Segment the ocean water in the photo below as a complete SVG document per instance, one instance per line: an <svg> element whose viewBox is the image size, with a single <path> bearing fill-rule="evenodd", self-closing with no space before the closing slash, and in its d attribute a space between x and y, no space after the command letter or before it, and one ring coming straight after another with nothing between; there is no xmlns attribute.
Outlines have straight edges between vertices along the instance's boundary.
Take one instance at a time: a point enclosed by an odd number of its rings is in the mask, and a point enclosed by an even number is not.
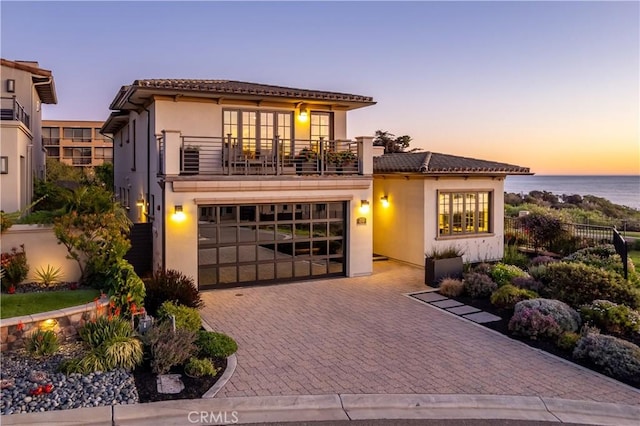
<svg viewBox="0 0 640 426"><path fill-rule="evenodd" d="M518 194L522 193L526 194L534 190L547 191L557 195L571 195L576 194L583 195L592 195L604 198L614 203L640 209L640 176L564 176L534 175L532 176L508 176L505 181L505 192Z"/></svg>

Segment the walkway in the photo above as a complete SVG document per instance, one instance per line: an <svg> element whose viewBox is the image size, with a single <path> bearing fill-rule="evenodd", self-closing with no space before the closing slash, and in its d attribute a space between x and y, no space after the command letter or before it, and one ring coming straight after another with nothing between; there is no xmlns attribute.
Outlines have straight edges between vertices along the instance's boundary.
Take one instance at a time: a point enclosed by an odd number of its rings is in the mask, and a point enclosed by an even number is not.
<svg viewBox="0 0 640 426"><path fill-rule="evenodd" d="M376 262L374 275L367 277L328 280L273 286L203 292L206 307L201 310L204 320L215 329L233 336L239 344L237 371L216 397L345 394L468 394L538 396L640 405L640 392L603 376L567 363L409 297L403 294L424 290L422 270L391 262Z"/></svg>

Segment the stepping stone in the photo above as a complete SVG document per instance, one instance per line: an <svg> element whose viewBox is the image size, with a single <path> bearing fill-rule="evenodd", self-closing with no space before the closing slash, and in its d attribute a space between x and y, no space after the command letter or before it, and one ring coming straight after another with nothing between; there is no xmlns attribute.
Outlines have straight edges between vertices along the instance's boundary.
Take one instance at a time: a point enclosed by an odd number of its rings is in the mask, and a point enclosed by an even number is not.
<svg viewBox="0 0 640 426"><path fill-rule="evenodd" d="M430 303L434 306L441 308L449 308L457 306L462 306L463 304L455 300L450 299L439 301L438 301Z"/></svg>
<svg viewBox="0 0 640 426"><path fill-rule="evenodd" d="M446 310L457 315L464 315L472 313L481 312L480 310L472 306L465 305L461 305L463 306L453 307Z"/></svg>
<svg viewBox="0 0 640 426"><path fill-rule="evenodd" d="M426 302L433 302L437 301L448 300L448 298L439 294L431 292L416 294L412 295L412 297L413 297Z"/></svg>
<svg viewBox="0 0 640 426"><path fill-rule="evenodd" d="M167 374L165 375L159 375L157 378L157 389L158 393L167 394L176 394L181 392L185 388L184 385L180 379L182 375L178 374Z"/></svg>
<svg viewBox="0 0 640 426"><path fill-rule="evenodd" d="M474 313L466 315L463 315L463 317L480 324L485 323L501 320L501 318L495 315L485 312L477 312L479 313Z"/></svg>

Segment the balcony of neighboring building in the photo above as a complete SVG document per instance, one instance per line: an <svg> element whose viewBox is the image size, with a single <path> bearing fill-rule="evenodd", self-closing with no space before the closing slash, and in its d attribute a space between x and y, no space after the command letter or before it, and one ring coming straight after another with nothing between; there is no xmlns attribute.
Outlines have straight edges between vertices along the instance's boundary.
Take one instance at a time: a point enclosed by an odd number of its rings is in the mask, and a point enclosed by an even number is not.
<svg viewBox="0 0 640 426"><path fill-rule="evenodd" d="M0 119L2 120L17 121L23 123L24 126L30 130L31 130L30 121L30 117L28 113L26 113L24 106L20 104L17 100L15 96L10 97L6 97L2 96L0 104Z"/></svg>
<svg viewBox="0 0 640 426"><path fill-rule="evenodd" d="M322 138L316 140L282 139L278 137L263 139L227 136L223 137L184 136L177 132L165 131L157 138L159 157L158 171L160 175L198 176L202 178L220 176L277 175L304 176L342 176L363 174L363 137L356 140L326 140Z"/></svg>

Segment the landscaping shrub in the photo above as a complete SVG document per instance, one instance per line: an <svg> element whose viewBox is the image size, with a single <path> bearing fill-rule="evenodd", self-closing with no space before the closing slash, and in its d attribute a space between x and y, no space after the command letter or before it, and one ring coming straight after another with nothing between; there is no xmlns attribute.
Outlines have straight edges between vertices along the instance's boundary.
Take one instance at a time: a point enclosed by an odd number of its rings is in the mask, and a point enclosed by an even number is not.
<svg viewBox="0 0 640 426"><path fill-rule="evenodd" d="M542 265L546 265L550 263L556 262L559 260L557 260L552 257L548 256L537 256L532 259L531 260L529 264L530 267L534 267Z"/></svg>
<svg viewBox="0 0 640 426"><path fill-rule="evenodd" d="M200 330L202 323L200 314L197 309L175 304L174 302L167 301L162 304L158 310L158 318L170 321L172 314L175 318L175 324L176 328L184 328L196 332Z"/></svg>
<svg viewBox="0 0 640 426"><path fill-rule="evenodd" d="M162 322L156 325L144 334L144 343L148 346L151 357L151 364L153 372L157 374L166 374L173 366L181 364L194 355L197 349L194 343L196 339L196 332L182 328L177 328L174 332L170 323Z"/></svg>
<svg viewBox="0 0 640 426"><path fill-rule="evenodd" d="M145 294L145 287L143 282L135 272L133 267L127 260L121 259L111 266L105 275L105 285L111 301L114 303L116 308L120 309L120 314L129 318L143 307Z"/></svg>
<svg viewBox="0 0 640 426"><path fill-rule="evenodd" d="M497 289L491 296L490 300L493 305L499 308L506 309L514 309L515 304L523 300L533 299L538 297L538 294L532 291L520 288L510 284L507 284Z"/></svg>
<svg viewBox="0 0 640 426"><path fill-rule="evenodd" d="M62 275L61 269L60 267L56 268L50 265L47 265L47 268L41 267L36 269L35 274L38 283L48 288L55 284L60 283Z"/></svg>
<svg viewBox="0 0 640 426"><path fill-rule="evenodd" d="M503 259L502 263L516 266L520 268L525 268L528 266L529 260L528 256L523 253L521 253L516 245L509 244L505 246Z"/></svg>
<svg viewBox="0 0 640 426"><path fill-rule="evenodd" d="M623 264L621 258L617 253L614 246L611 244L605 244L586 248L579 250L564 258L563 260L567 262L580 262L592 266L616 272L622 276L623 274ZM632 265L629 269L630 276L635 273L634 269Z"/></svg>
<svg viewBox="0 0 640 426"><path fill-rule="evenodd" d="M530 266L528 271L530 276L536 280L537 281L541 281L545 280L546 275L547 271L547 266L550 264L542 265L543 264L535 266Z"/></svg>
<svg viewBox="0 0 640 426"><path fill-rule="evenodd" d="M146 288L145 305L146 310L152 315L156 315L160 305L166 301L172 301L178 304L193 308L200 308L204 306L193 279L184 275L178 271L172 269L165 271L159 270L154 273L152 277L145 279L144 282Z"/></svg>
<svg viewBox="0 0 640 426"><path fill-rule="evenodd" d="M568 352L573 350L581 337L581 335L577 333L573 332L566 331L561 334L558 339L557 342L558 347Z"/></svg>
<svg viewBox="0 0 640 426"><path fill-rule="evenodd" d="M464 285L464 289L467 294L473 298L489 297L492 292L496 290L497 284L488 276L481 273L473 272L466 275L463 281Z"/></svg>
<svg viewBox="0 0 640 426"><path fill-rule="evenodd" d="M521 289L530 290L534 292L539 293L541 288L543 284L532 277L517 277L511 280L511 284Z"/></svg>
<svg viewBox="0 0 640 426"><path fill-rule="evenodd" d="M606 300L636 308L640 305L640 290L635 288L616 273L581 263L574 263L558 262L546 266L546 271L542 279L544 286L541 292L544 296L561 300L575 307L588 304L595 300Z"/></svg>
<svg viewBox="0 0 640 426"><path fill-rule="evenodd" d="M43 356L48 356L54 354L57 350L59 346L58 338L54 331L50 330L44 331L39 329L25 339L25 349L30 355L38 357Z"/></svg>
<svg viewBox="0 0 640 426"><path fill-rule="evenodd" d="M112 318L100 317L94 321L86 323L79 331L80 338L84 343L88 351L84 356L70 360L60 366L60 370L65 373L79 373L86 374L97 371L108 371L119 368L130 370L141 363L144 355L142 343L135 337L131 325L127 320L117 316Z"/></svg>
<svg viewBox="0 0 640 426"><path fill-rule="evenodd" d="M483 262L473 265L470 272L474 272L489 275L492 265L488 263Z"/></svg>
<svg viewBox="0 0 640 426"><path fill-rule="evenodd" d="M551 243L554 239L560 238L567 233L560 219L548 214L534 212L518 218L518 220L529 235L530 236L536 252L543 247L549 247Z"/></svg>
<svg viewBox="0 0 640 426"><path fill-rule="evenodd" d="M525 277L529 275L526 272L514 265L509 265L502 263L498 263L492 267L490 271L490 275L494 282L500 287L505 285L510 284L512 279L518 277Z"/></svg>
<svg viewBox="0 0 640 426"><path fill-rule="evenodd" d="M464 285L462 281L457 279L450 278L446 278L441 281L439 288L439 291L442 295L450 297L457 297L461 295L464 291Z"/></svg>
<svg viewBox="0 0 640 426"><path fill-rule="evenodd" d="M215 376L219 369L214 366L211 360L207 358L203 359L199 359L192 356L187 363L184 368L186 374L193 377L211 376Z"/></svg>
<svg viewBox="0 0 640 426"><path fill-rule="evenodd" d="M1 253L0 258L0 269L2 273L2 290L6 291L11 287L15 287L27 278L29 267L26 256L24 245L21 245L19 251L16 247L12 248L10 252Z"/></svg>
<svg viewBox="0 0 640 426"><path fill-rule="evenodd" d="M620 337L627 338L637 334L640 330L640 312L633 310L627 306L623 305L619 305L606 300L595 300L590 304L579 308L584 322L599 328L603 332Z"/></svg>
<svg viewBox="0 0 640 426"><path fill-rule="evenodd" d="M580 326L580 316L576 311L566 304L557 300L537 298L519 302L515 305L514 314L509 323L509 329L515 334L527 336L535 340L537 337L558 338L564 331L577 332Z"/></svg>
<svg viewBox="0 0 640 426"><path fill-rule="evenodd" d="M225 358L231 355L237 351L237 344L234 339L222 333L200 330L196 342L200 357L211 358Z"/></svg>
<svg viewBox="0 0 640 426"><path fill-rule="evenodd" d="M640 347L630 342L612 336L590 333L583 336L578 342L573 352L573 358L580 360L586 360L603 369L606 374L618 379L627 381L637 386L640 384Z"/></svg>

